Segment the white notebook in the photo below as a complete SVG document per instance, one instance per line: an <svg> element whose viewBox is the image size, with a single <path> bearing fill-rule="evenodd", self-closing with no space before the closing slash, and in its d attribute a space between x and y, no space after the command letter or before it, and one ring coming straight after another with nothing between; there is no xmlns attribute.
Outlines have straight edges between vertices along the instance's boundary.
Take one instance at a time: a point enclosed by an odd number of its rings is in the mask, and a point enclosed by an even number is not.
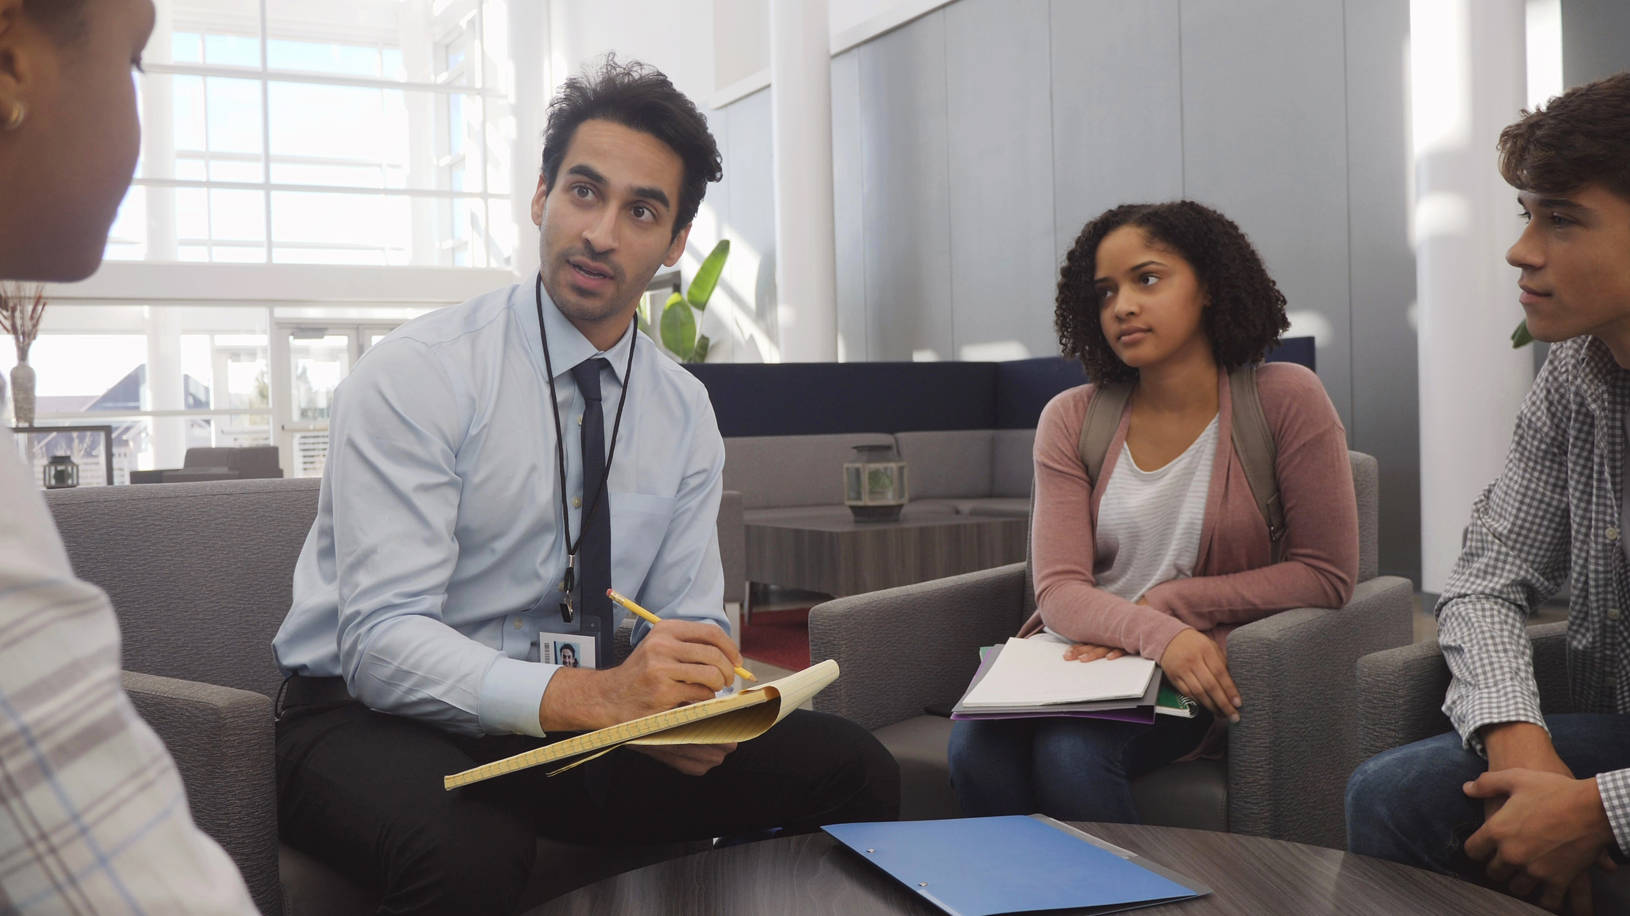
<svg viewBox="0 0 1630 916"><path fill-rule="evenodd" d="M1093 662L1065 661L1064 653L1070 645L1051 639L1020 639L1015 637L1008 640L989 672L963 700L964 707L1003 707L1090 702L1144 697L1156 672L1156 662L1135 655L1126 655L1114 660L1102 659Z"/></svg>

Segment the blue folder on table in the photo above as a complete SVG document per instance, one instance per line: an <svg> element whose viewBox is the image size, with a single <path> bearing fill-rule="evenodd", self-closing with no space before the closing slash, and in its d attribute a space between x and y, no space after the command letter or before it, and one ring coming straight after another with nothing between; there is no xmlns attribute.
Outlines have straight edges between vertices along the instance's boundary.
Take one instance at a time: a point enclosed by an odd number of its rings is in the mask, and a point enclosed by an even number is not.
<svg viewBox="0 0 1630 916"><path fill-rule="evenodd" d="M854 823L824 827L826 832L952 916L997 916L1003 914L1064 911L1084 916L1116 912L1210 894L1207 887L1050 818L1036 815L904 822Z"/></svg>

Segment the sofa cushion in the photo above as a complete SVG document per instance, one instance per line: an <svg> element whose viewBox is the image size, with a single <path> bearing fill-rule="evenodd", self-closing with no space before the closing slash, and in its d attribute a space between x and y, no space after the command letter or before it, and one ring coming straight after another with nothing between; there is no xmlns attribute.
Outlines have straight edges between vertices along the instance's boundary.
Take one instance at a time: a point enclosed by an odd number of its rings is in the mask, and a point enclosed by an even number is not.
<svg viewBox="0 0 1630 916"><path fill-rule="evenodd" d="M1171 764L1134 780L1131 788L1141 821L1147 825L1191 828L1224 832L1228 829L1227 806L1227 763L1220 760L1196 760Z"/></svg>
<svg viewBox="0 0 1630 916"><path fill-rule="evenodd" d="M1003 429L994 431L993 446L993 471L991 496L1027 499L1030 493L1034 468L1033 454L1036 429Z"/></svg>
<svg viewBox="0 0 1630 916"><path fill-rule="evenodd" d="M992 476L992 430L931 431L898 433L897 438L901 455L908 465L909 496L913 499L940 498L977 498L989 496Z"/></svg>
<svg viewBox="0 0 1630 916"><path fill-rule="evenodd" d="M952 720L938 716L923 715L876 729L873 734L893 755L900 766L901 784L901 820L960 818L962 813L950 780L947 758L947 748L953 724Z"/></svg>
<svg viewBox="0 0 1630 916"><path fill-rule="evenodd" d="M887 434L856 433L831 435L725 438L726 463L723 475L725 489L743 493L743 505L746 510L805 506L842 505L844 499L843 464L852 460L856 445L893 445L893 437Z"/></svg>

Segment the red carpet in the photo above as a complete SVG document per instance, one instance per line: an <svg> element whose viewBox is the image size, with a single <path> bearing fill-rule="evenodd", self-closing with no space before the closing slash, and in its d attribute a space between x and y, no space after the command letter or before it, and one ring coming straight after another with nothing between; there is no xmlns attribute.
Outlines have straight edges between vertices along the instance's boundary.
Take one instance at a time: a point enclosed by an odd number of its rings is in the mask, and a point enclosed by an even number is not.
<svg viewBox="0 0 1630 916"><path fill-rule="evenodd" d="M749 621L743 622L741 648L743 655L754 660L796 671L810 667L810 655L808 625L809 608L753 612Z"/></svg>

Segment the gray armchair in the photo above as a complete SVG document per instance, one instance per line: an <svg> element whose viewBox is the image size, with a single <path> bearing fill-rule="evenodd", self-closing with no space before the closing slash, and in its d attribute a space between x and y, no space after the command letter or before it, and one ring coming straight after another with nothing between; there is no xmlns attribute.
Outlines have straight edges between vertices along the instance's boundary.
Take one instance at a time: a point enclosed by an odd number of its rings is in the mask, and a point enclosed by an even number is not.
<svg viewBox="0 0 1630 916"><path fill-rule="evenodd" d="M1441 710L1451 676L1436 640L1382 651L1360 658L1357 669L1357 692L1360 763L1378 753L1451 731L1453 726ZM1528 634L1533 646L1534 673L1540 691L1542 712L1547 715L1574 712L1568 680L1566 654L1566 622L1529 626Z"/></svg>
<svg viewBox="0 0 1630 916"><path fill-rule="evenodd" d="M1134 782L1133 791L1145 823L1230 831L1344 848L1343 792L1349 775L1360 760L1356 720L1349 714L1357 659L1373 652L1411 642L1413 591L1408 579L1377 576L1377 464L1371 456L1350 452L1359 508L1360 546L1359 582L1349 603L1341 609L1292 609L1239 628L1229 636L1230 669L1246 701L1241 723L1230 730L1227 760L1174 764ZM925 706L955 702L977 669L977 649L1011 637L1036 606L1024 563L826 603L810 613L811 658L835 658L843 669L839 680L815 698L815 708L849 717L872 730L902 764L903 818L953 817L960 814L949 780L946 748L952 721L924 713Z"/></svg>
<svg viewBox="0 0 1630 916"><path fill-rule="evenodd" d="M273 700L282 682L270 644L291 603L293 568L317 510L319 480L306 478L181 483L162 487L105 487L46 491L46 498L77 576L104 589L112 600L122 631L123 684L137 710L161 738L177 764L195 823L222 846L239 868L260 911L268 916L323 916L374 912L379 894L277 840ZM618 872L691 851L685 844L610 848L580 847L539 839L539 855L551 868L537 870L523 898L532 904ZM740 494L726 492L720 510L721 549L726 569L742 570Z"/></svg>

